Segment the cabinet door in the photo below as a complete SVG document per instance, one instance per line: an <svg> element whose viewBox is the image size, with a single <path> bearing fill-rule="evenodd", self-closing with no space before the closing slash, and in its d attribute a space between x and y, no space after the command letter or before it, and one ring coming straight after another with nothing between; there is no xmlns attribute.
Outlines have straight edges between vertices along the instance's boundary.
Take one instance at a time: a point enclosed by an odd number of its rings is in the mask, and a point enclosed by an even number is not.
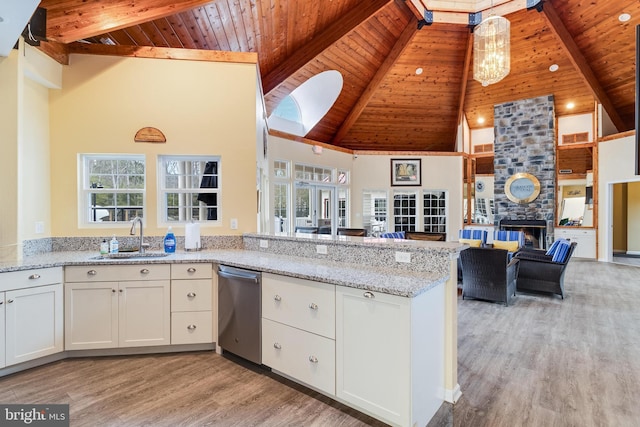
<svg viewBox="0 0 640 427"><path fill-rule="evenodd" d="M6 367L5 354L5 293L0 291L0 368Z"/></svg>
<svg viewBox="0 0 640 427"><path fill-rule="evenodd" d="M6 366L12 365L63 351L63 297L62 284L57 284L6 292L6 321Z"/></svg>
<svg viewBox="0 0 640 427"><path fill-rule="evenodd" d="M410 366L410 304L407 298L337 286L336 291L336 393L338 397L377 416L393 425L408 425L411 401Z"/></svg>
<svg viewBox="0 0 640 427"><path fill-rule="evenodd" d="M119 283L119 347L170 345L170 280L153 280L151 281L143 281L123 282Z"/></svg>
<svg viewBox="0 0 640 427"><path fill-rule="evenodd" d="M118 284L114 282L98 282L94 283L65 283L65 350L112 348L118 347Z"/></svg>

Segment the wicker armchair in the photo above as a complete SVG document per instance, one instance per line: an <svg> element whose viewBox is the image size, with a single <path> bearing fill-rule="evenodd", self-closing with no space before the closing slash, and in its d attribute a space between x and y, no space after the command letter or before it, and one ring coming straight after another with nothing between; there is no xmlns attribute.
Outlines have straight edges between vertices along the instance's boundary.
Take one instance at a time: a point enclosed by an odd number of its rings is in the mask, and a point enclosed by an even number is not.
<svg viewBox="0 0 640 427"><path fill-rule="evenodd" d="M515 294L518 271L518 259L514 258L509 262L508 250L487 248L476 248L472 247L461 251L460 255L462 270L462 298L473 298L503 303L507 306Z"/></svg>
<svg viewBox="0 0 640 427"><path fill-rule="evenodd" d="M576 247L577 242L571 242L568 252L563 262L552 262L552 256L546 255L544 250L528 249L519 251L514 257L520 260L520 264L516 287L518 292L539 292L550 293L560 295L564 300L564 276L566 268Z"/></svg>

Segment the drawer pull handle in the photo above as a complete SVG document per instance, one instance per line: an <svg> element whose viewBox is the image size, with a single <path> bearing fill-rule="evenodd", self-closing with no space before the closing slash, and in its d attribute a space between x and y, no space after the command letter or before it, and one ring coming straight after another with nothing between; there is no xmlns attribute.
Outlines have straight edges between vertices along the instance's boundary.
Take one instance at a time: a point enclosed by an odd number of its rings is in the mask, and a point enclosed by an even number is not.
<svg viewBox="0 0 640 427"><path fill-rule="evenodd" d="M276 294L274 297L274 300L279 302L282 299L281 296Z"/></svg>
<svg viewBox="0 0 640 427"><path fill-rule="evenodd" d="M309 361L312 363L318 363L318 361L317 357L316 357L312 355L313 356L309 356Z"/></svg>
<svg viewBox="0 0 640 427"><path fill-rule="evenodd" d="M10 299L6 302L8 303L12 303L15 301L12 299Z"/></svg>
<svg viewBox="0 0 640 427"><path fill-rule="evenodd" d="M123 289L119 289L119 292L122 293L123 293Z"/></svg>
<svg viewBox="0 0 640 427"><path fill-rule="evenodd" d="M3 305L4 303L4 301L0 301L0 305Z"/></svg>
<svg viewBox="0 0 640 427"><path fill-rule="evenodd" d="M369 291L365 292L363 293L365 294L363 294L365 298L374 299L375 297L375 295L371 292L367 292Z"/></svg>
<svg viewBox="0 0 640 427"><path fill-rule="evenodd" d="M191 292L190 291L187 295L188 298L193 298L197 295L195 293Z"/></svg>
<svg viewBox="0 0 640 427"><path fill-rule="evenodd" d="M191 267L186 270L190 273L194 273L196 272L196 268Z"/></svg>
<svg viewBox="0 0 640 427"><path fill-rule="evenodd" d="M90 270L86 273L90 276L95 276L97 273L97 271L95 270Z"/></svg>
<svg viewBox="0 0 640 427"><path fill-rule="evenodd" d="M41 276L38 274L33 274L29 276L30 281L31 280L35 280L40 279Z"/></svg>
<svg viewBox="0 0 640 427"><path fill-rule="evenodd" d="M309 308L313 310L317 310L318 309L318 305L314 303L311 303L309 306Z"/></svg>
<svg viewBox="0 0 640 427"><path fill-rule="evenodd" d="M114 289L112 289L112 293L116 293L116 290Z"/></svg>
<svg viewBox="0 0 640 427"><path fill-rule="evenodd" d="M187 329L190 330L194 330L196 329L196 325L191 324L187 326Z"/></svg>
<svg viewBox="0 0 640 427"><path fill-rule="evenodd" d="M140 273L143 274L148 274L150 272L149 269L143 268L145 269L140 270Z"/></svg>
<svg viewBox="0 0 640 427"><path fill-rule="evenodd" d="M280 344L276 342L276 343L273 344L273 347L276 349L280 350L282 348L281 345L282 344Z"/></svg>

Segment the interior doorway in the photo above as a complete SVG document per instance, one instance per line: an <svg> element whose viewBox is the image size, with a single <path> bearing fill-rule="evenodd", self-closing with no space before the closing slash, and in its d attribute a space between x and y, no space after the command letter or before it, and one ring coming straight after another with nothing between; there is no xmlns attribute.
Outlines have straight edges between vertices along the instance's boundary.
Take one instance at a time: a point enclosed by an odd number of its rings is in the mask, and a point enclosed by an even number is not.
<svg viewBox="0 0 640 427"><path fill-rule="evenodd" d="M295 220L295 227L318 227L318 234L336 234L338 225L338 200L336 186L310 184L303 182L296 182L294 194Z"/></svg>

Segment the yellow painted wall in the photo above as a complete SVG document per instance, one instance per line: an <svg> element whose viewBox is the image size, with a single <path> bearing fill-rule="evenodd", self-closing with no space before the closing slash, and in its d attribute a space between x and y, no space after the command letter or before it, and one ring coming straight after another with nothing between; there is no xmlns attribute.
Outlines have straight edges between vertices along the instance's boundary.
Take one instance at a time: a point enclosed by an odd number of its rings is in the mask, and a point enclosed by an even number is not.
<svg viewBox="0 0 640 427"><path fill-rule="evenodd" d="M640 218L640 182L631 182L627 184L627 218L629 219L627 222L627 253L640 254L640 220L636 220Z"/></svg>
<svg viewBox="0 0 640 427"><path fill-rule="evenodd" d="M622 183L613 185L613 211L612 215L613 233L613 252L626 252L627 248L627 183Z"/></svg>
<svg viewBox="0 0 640 427"><path fill-rule="evenodd" d="M63 72L63 90L51 93L51 108L52 236L104 236L128 233L128 225L109 228L78 228L78 191L77 162L79 153L124 153L146 154L146 235L164 235L166 228L158 225L157 198L157 156L162 154L221 155L221 226L201 226L202 235L237 234L256 231L256 94L257 67L253 64L222 63L82 55L71 55L70 64ZM135 143L133 137L138 130L148 126L159 128L167 138L166 144ZM238 230L230 230L230 218L237 218ZM176 234L183 234L183 227L174 227Z"/></svg>
<svg viewBox="0 0 640 427"><path fill-rule="evenodd" d="M17 209L18 204L17 185L17 153L19 130L19 116L18 111L20 87L22 83L18 50L12 50L8 57L0 57L0 183L0 197L2 201L0 205L0 259L15 258L18 253L17 246L18 242Z"/></svg>

